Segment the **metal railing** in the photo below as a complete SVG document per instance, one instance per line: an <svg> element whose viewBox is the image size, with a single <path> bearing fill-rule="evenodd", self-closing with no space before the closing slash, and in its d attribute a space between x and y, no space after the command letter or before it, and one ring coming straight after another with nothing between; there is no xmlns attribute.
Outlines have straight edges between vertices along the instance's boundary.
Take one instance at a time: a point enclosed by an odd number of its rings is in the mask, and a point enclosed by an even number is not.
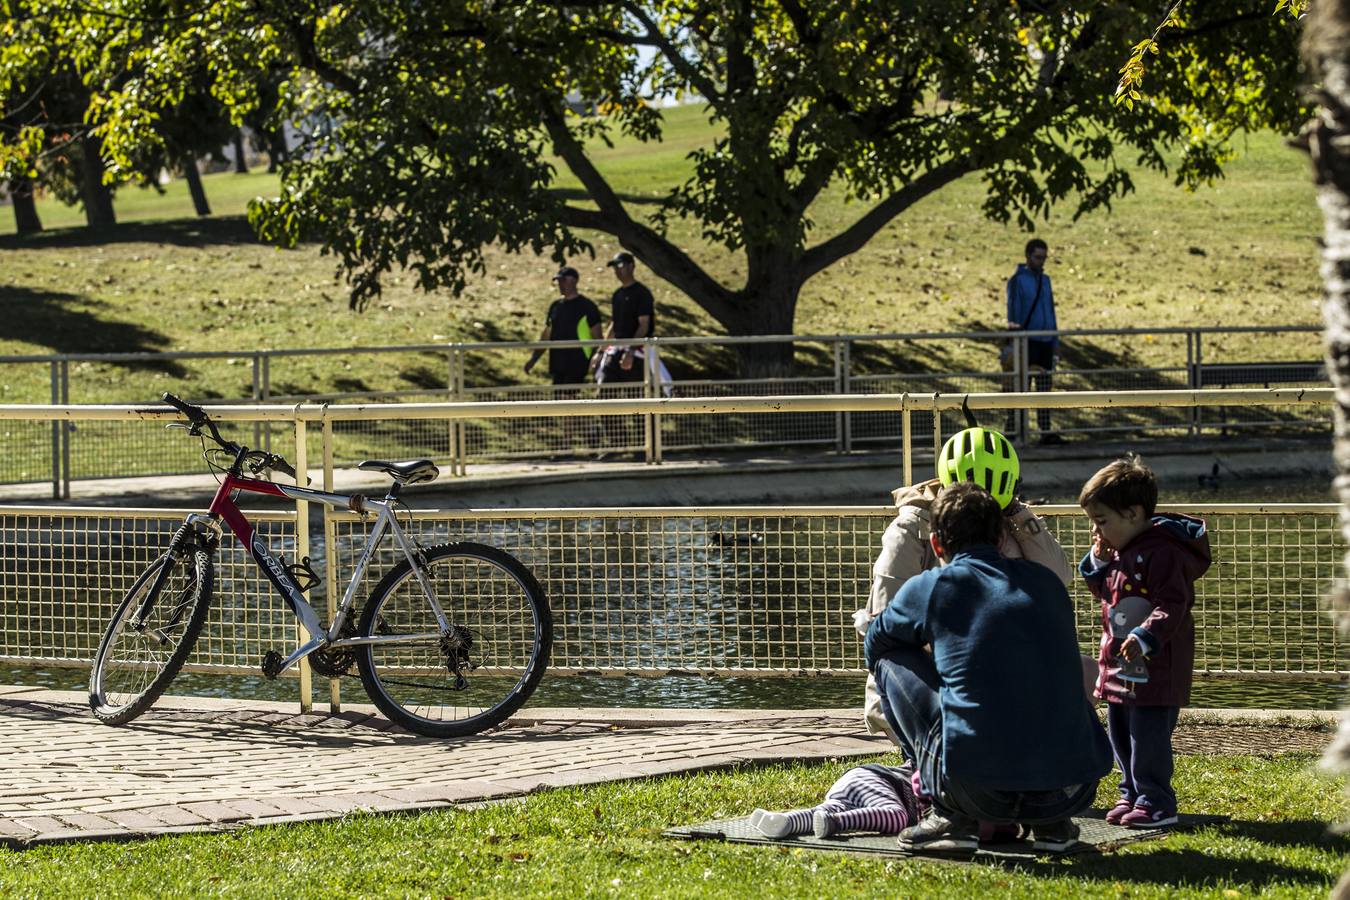
<svg viewBox="0 0 1350 900"><path fill-rule="evenodd" d="M546 586L556 617L553 671L658 674L674 671L747 675L860 672L859 646L849 616L865 599L880 536L894 510L884 507L710 507L706 508L422 511L416 519L426 542L468 537L517 553ZM1318 602L1337 574L1342 547L1334 504L1178 506L1209 518L1215 566L1198 587L1196 667L1200 673L1242 677L1344 677L1344 645ZM166 542L185 511L0 506L0 662L85 666L116 601L134 576ZM973 409L1039 408L1120 409L1224 405L1322 408L1333 402L1331 390L1158 391L1110 394L1031 394L846 396L373 406L222 407L214 411L223 422L292 422L297 459L303 459L310 424L321 436L324 487L332 489L334 424L382 417L444 425L466 419L592 415L597 402L616 414L658 415L839 413L898 409L903 423L904 479L912 482L916 443L912 415L927 413L934 447L942 440L941 418L967 404ZM222 550L215 611L191 667L210 672L251 672L267 648L295 644L295 626L270 597L260 577L228 539ZM355 516L326 511L319 536L311 528L307 503L292 512L260 514L262 529L283 548L310 546L329 587L344 582L365 530ZM119 421L152 424L176 418L167 408L0 406L0 421ZM1088 543L1086 523L1076 507L1042 507L1072 559L1082 555ZM1080 641L1090 650L1098 627L1095 603L1075 586ZM373 561L372 580L394 561L387 556ZM302 676L302 704L308 705L309 683ZM159 432L161 444L183 438Z"/></svg>
<svg viewBox="0 0 1350 900"><path fill-rule="evenodd" d="M414 531L427 544L459 539L479 540L512 552L536 573L550 598L556 628L551 672L662 675L673 672L728 675L861 674L861 642L852 628L851 613L866 602L873 562L894 509L874 507L711 507L697 508L418 511ZM1233 677L1345 677L1345 644L1318 601L1336 577L1344 548L1337 538L1337 508L1330 504L1176 506L1176 510L1207 518L1215 563L1198 585L1196 672ZM185 511L0 507L0 534L4 535L0 662L88 666L103 626L134 576L162 550ZM240 549L228 540L219 555L215 604L188 671L255 674L264 651L294 646L296 626ZM312 542L328 590L339 591L362 548L367 525L352 514L335 514ZM1079 559L1089 546L1088 524L1076 506L1040 507L1071 559ZM1101 629L1098 605L1078 582L1072 588L1080 645L1091 654ZM295 543L295 517L267 514L263 534L290 556ZM398 561L391 548L373 558L369 586Z"/></svg>
<svg viewBox="0 0 1350 900"><path fill-rule="evenodd" d="M956 332L929 334L654 338L643 341L645 366L639 382L583 388L601 398L641 398L1029 391L1039 383L1027 363L1025 340L1054 333ZM95 383L102 393L113 369L155 367L178 380L200 378L227 402L300 403L551 400L575 395L578 387L515 383L520 364L533 348L604 345L602 341L421 344L397 347L0 357L8 367L40 366L49 370L51 404L87 401ZM665 452L769 446L808 446L845 452L896 445L901 425L894 409L863 413L842 411L763 417L737 415L657 420L650 416L597 416L574 428L544 415L497 422L462 420L449 427L386 420L344 421L335 430L335 458L349 463L366 456L431 455L451 473L462 473L470 462L559 455L638 454L653 463ZM1053 389L1087 391L1327 384L1308 345L1313 326L1076 330L1057 333L1071 351L1053 374ZM137 430L107 422L85 424L15 423L4 436L10 450L0 462L0 483L52 480L55 496L68 496L70 479L193 472L190 453L150 454ZM1180 434L1278 429L1298 433L1328 430L1327 417L1255 408L1140 409L1104 422L1067 408L1050 423L1038 421L1023 408L1010 410L1001 426L1020 437L1033 437L1044 424L1061 433ZM795 347L797 373L771 378L733 378L737 348L786 343ZM294 386L314 380L306 366L321 356L341 356L352 371L328 392L296 393ZM1256 337L1279 359L1239 360L1222 342ZM1015 349L1013 371L997 369L998 346L1011 338ZM954 347L980 347L957 356L984 360L991 368L952 366ZM269 446L273 429L263 421L255 425L254 444ZM664 364L677 374L667 383Z"/></svg>

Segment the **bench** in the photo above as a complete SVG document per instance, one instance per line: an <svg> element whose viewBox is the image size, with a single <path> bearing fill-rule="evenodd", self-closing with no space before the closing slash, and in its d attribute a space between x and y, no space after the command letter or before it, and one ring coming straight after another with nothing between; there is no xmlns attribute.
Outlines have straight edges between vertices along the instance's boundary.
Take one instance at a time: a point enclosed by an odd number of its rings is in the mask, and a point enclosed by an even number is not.
<svg viewBox="0 0 1350 900"><path fill-rule="evenodd" d="M1273 361L1267 362L1222 363L1191 365L1189 382L1192 388L1259 387L1269 388L1276 385L1309 383L1328 384L1324 361L1307 362ZM1217 420L1204 423L1204 413L1198 407L1193 413L1194 425L1208 424L1220 426L1220 434L1227 436L1229 429L1229 407L1219 407L1212 410ZM1274 423L1246 422L1248 426Z"/></svg>
<svg viewBox="0 0 1350 900"><path fill-rule="evenodd" d="M1310 382L1327 383L1324 361L1306 362L1273 361L1269 362L1215 363L1192 364L1189 378L1191 388L1210 388L1244 386L1263 386L1268 388L1273 385Z"/></svg>

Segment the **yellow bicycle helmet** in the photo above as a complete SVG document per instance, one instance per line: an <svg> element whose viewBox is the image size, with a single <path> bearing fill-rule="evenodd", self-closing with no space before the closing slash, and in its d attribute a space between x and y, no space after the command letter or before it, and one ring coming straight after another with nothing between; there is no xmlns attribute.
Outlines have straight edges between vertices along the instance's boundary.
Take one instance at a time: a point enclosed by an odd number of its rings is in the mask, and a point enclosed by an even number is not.
<svg viewBox="0 0 1350 900"><path fill-rule="evenodd" d="M982 487L994 497L1001 507L1006 508L1012 500L1020 472L1019 459L1009 439L998 431L977 427L970 427L954 435L944 444L937 462L937 476L944 487L958 481L971 482Z"/></svg>

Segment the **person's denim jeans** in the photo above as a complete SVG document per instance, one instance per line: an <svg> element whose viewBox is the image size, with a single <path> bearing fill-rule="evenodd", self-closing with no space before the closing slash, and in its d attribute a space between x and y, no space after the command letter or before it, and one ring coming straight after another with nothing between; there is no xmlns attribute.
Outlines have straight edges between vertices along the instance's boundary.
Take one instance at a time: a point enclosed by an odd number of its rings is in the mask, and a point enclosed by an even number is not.
<svg viewBox="0 0 1350 900"><path fill-rule="evenodd" d="M1067 786L1063 789L1046 791L1013 791L995 790L943 776L942 717L939 690L941 682L931 656L920 647L903 647L892 651L878 661L874 669L883 713L901 742L902 749L919 771L921 787L933 798L934 806L947 817L963 817L998 823L1018 822L1032 825L1057 821L1076 814L1089 807L1095 796L1096 783Z"/></svg>

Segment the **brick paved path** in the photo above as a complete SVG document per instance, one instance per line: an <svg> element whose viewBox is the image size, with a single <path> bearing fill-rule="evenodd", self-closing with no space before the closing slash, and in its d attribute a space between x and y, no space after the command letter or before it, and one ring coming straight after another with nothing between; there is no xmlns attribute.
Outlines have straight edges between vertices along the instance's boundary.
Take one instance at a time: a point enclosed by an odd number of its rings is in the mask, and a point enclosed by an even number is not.
<svg viewBox="0 0 1350 900"><path fill-rule="evenodd" d="M765 761L870 755L888 750L887 742L863 734L859 717L851 711L722 711L527 710L509 727L490 735L440 741L407 734L360 706L336 716L295 714L295 705L169 697L128 727L110 728L93 720L82 694L0 686L0 844L15 846L75 840L114 839L336 817L357 809L385 812L418 810L526 794L540 788L593 783ZM1185 710L1175 741L1179 753L1317 752L1326 745L1333 729L1329 714Z"/></svg>
<svg viewBox="0 0 1350 900"><path fill-rule="evenodd" d="M344 711L340 716L294 715L294 705L170 698L129 726L110 728L93 720L81 694L0 688L0 842L13 846L72 840L122 838L334 817L353 810L405 811L526 794L539 788L602 782L760 761L855 756L885 751L887 744L862 733L858 717L813 713L697 712L697 720L616 723L563 710L568 720L536 721L468 739L433 740L411 735L364 711Z"/></svg>

